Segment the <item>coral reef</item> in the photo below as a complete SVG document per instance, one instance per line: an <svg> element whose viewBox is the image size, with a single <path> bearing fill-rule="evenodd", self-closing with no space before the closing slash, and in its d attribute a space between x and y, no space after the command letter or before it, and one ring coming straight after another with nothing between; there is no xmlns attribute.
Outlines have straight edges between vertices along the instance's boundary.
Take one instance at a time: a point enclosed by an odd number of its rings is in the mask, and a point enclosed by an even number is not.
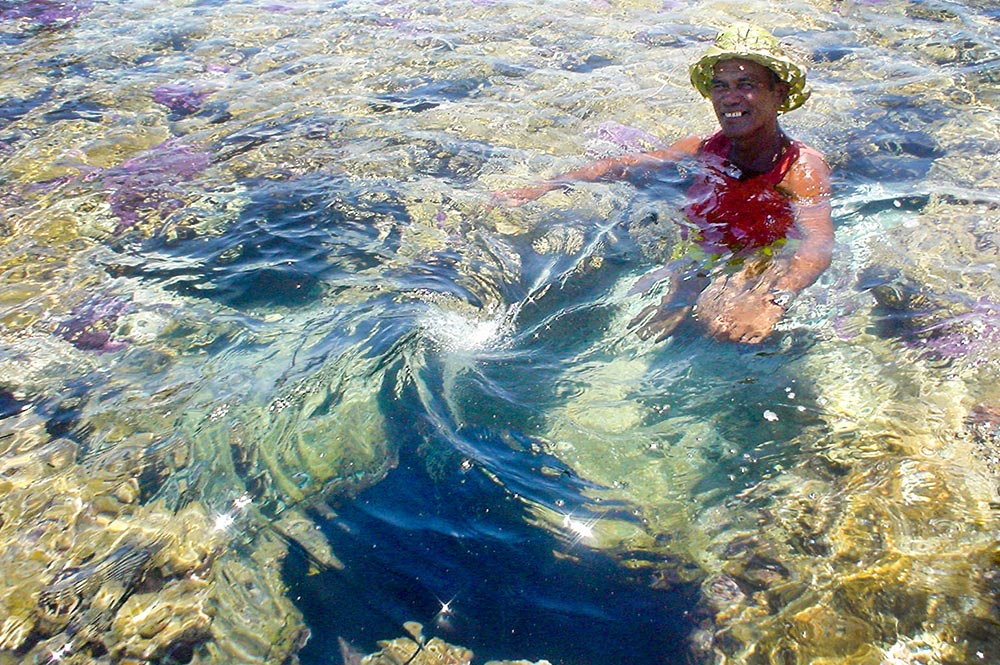
<svg viewBox="0 0 1000 665"><path fill-rule="evenodd" d="M713 119L687 85L687 64L715 27L736 18L732 4L645 1L533 4L474 0L457 13L426 2L323 3L181 2L150 4L0 0L0 42L5 62L0 137L0 663L292 663L310 633L280 574L291 546L321 571L343 566L314 519L383 479L399 461L397 431L452 443L477 427L533 461L520 479L475 460L475 441L459 441L461 460L526 504L526 520L556 534L566 560L582 547L600 549L660 590L693 583L701 589L692 659L718 663L936 663L989 661L1000 631L1000 561L995 536L1000 444L998 237L995 10L986 3L829 2L740 4L739 12L810 46L817 89L808 113L789 119L790 133L822 148L838 175L836 264L797 301L774 341L752 353L681 336L657 347L641 344L627 328L637 271L665 263L677 246L678 173L644 191L594 182L512 211L492 204L489 192L563 172L587 158L660 147L683 133L710 131ZM356 663L469 663L474 654L410 625L367 657L345 649L345 661ZM408 422L390 424L386 410L411 390L426 408Z"/></svg>
<svg viewBox="0 0 1000 665"><path fill-rule="evenodd" d="M3 502L0 512L0 558L3 568L2 662L14 654L40 661L87 662L106 655L117 661L156 662L171 658L187 660L194 654L214 654L217 662L280 662L293 655L307 634L296 609L285 596L279 569L273 565L299 530L289 526L289 514L283 518L280 531L254 516L250 499L236 500L228 512L213 516L198 500L178 506L164 499L143 501L141 485L157 475L153 467L167 467L184 462L164 449L121 447L85 457L75 442L47 434L45 422L34 409L27 407L2 420L4 447L0 461L4 469ZM333 562L329 555L319 561Z"/></svg>
<svg viewBox="0 0 1000 665"><path fill-rule="evenodd" d="M362 656L345 643L341 641L341 654L345 665L404 665L412 663L414 665L470 665L474 656L473 652L463 647L452 645L437 637L427 638L423 635L423 627L418 622L407 622L404 626L407 636L380 642L380 651L366 656ZM485 665L551 665L548 661L531 662L522 660L516 661L500 661L490 660Z"/></svg>

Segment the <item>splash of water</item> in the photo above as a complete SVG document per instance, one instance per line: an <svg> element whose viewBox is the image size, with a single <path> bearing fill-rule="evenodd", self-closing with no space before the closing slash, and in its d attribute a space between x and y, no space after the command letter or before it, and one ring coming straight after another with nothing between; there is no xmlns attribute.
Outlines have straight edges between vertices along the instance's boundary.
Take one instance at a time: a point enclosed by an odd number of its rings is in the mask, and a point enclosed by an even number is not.
<svg viewBox="0 0 1000 665"><path fill-rule="evenodd" d="M500 308L480 314L471 314L434 308L423 317L421 326L427 336L444 351L455 354L468 354L477 352L503 349L510 343L515 318L520 308L519 303L506 309Z"/></svg>

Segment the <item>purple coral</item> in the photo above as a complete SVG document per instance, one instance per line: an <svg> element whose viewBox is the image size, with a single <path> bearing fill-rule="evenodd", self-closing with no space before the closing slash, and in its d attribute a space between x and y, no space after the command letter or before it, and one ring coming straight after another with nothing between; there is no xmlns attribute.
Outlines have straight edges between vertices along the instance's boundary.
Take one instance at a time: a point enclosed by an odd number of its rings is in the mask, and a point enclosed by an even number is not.
<svg viewBox="0 0 1000 665"><path fill-rule="evenodd" d="M654 135L640 129L613 122L604 122L597 129L586 133L589 137L611 144L620 151L629 152L645 152L666 147L665 143Z"/></svg>
<svg viewBox="0 0 1000 665"><path fill-rule="evenodd" d="M159 86L153 89L152 95L155 102L163 105L178 115L190 115L201 110L207 98L211 95L211 91L198 88L195 84L184 82Z"/></svg>
<svg viewBox="0 0 1000 665"><path fill-rule="evenodd" d="M102 353L120 350L125 347L125 342L112 340L112 335L120 316L130 310L130 303L116 298L103 297L90 299L72 310L72 318L62 322L56 327L56 333L78 349Z"/></svg>
<svg viewBox="0 0 1000 665"><path fill-rule="evenodd" d="M207 168L211 162L211 156L207 153L193 150L175 139L171 139L111 169L90 174L87 179L98 178L109 194L109 201L112 210L119 220L114 233L120 233L134 226L139 220L141 211L154 211L162 217L184 205L178 185Z"/></svg>
<svg viewBox="0 0 1000 665"><path fill-rule="evenodd" d="M944 318L924 327L916 336L908 341L909 345L927 350L936 356L947 359L969 359L974 366L988 361L1000 344L1000 305L985 298L981 298L973 304L968 312Z"/></svg>
<svg viewBox="0 0 1000 665"><path fill-rule="evenodd" d="M73 1L57 0L0 0L0 22L7 21L26 20L36 25L48 27L61 23L73 22L92 7L92 0L77 0Z"/></svg>

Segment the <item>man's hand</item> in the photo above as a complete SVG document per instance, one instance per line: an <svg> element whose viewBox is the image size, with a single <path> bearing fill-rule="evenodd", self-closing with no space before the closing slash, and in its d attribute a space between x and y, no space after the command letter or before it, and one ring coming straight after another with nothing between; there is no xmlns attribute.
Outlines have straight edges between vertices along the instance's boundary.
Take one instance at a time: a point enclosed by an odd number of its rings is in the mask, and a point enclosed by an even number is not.
<svg viewBox="0 0 1000 665"><path fill-rule="evenodd" d="M548 183L543 183L538 185L520 188L496 191L493 195L493 200L498 203L503 203L512 207L516 207L539 198L548 192L559 187L559 185Z"/></svg>
<svg viewBox="0 0 1000 665"><path fill-rule="evenodd" d="M646 307L627 324L629 329L636 328L636 334L644 340L654 337L654 341L659 342L667 338L689 313L692 307L676 303L665 302L657 305L650 305Z"/></svg>
<svg viewBox="0 0 1000 665"><path fill-rule="evenodd" d="M769 291L769 281L758 278L749 278L742 272L718 278L704 290L698 299L695 314L696 319L705 326L709 334L719 340L755 344L764 340L772 331L784 314L784 309L772 301L772 295Z"/></svg>

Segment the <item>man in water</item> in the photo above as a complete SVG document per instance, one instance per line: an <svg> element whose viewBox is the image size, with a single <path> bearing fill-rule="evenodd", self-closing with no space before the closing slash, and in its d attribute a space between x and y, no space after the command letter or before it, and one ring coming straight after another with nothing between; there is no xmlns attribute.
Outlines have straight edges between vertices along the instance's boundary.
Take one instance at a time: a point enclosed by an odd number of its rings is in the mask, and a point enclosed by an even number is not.
<svg viewBox="0 0 1000 665"><path fill-rule="evenodd" d="M669 280L670 289L658 304L648 306L630 323L643 338L664 339L690 312L717 339L758 344L771 333L797 294L815 281L830 264L833 241L830 199L830 170L819 152L789 137L780 129L777 116L800 107L809 96L805 68L786 55L778 41L766 30L741 23L719 33L705 55L690 67L690 80L697 90L711 101L721 129L711 136L688 136L665 149L600 160L534 186L497 192L495 197L515 207L575 181L636 180L683 160L695 164L697 173L684 211L690 223L691 251L640 281L642 291L658 281ZM705 267L705 259L710 259L715 267Z"/></svg>

